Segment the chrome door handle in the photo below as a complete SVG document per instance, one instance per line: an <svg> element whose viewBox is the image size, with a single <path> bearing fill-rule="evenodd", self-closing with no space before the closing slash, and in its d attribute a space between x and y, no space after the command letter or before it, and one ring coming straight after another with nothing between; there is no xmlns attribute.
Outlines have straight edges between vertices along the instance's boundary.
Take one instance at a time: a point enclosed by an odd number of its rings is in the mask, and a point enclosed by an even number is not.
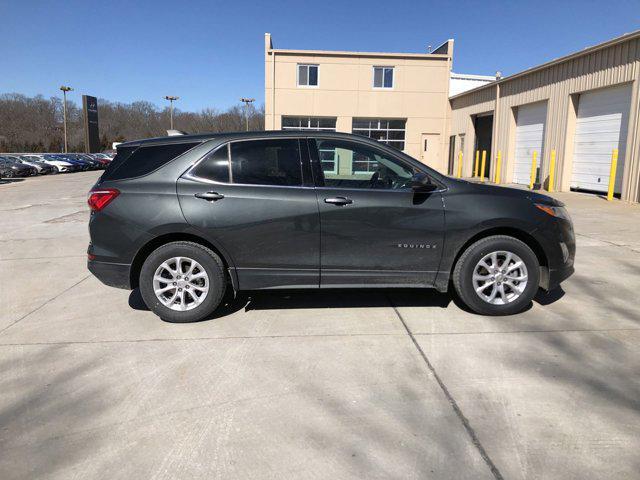
<svg viewBox="0 0 640 480"><path fill-rule="evenodd" d="M196 193L194 196L197 198L204 199L208 201L215 201L220 200L224 198L224 195L216 192L206 192L204 193Z"/></svg>
<svg viewBox="0 0 640 480"><path fill-rule="evenodd" d="M342 206L354 203L353 202L350 198L342 197L335 197L331 198L325 198L323 202L340 206Z"/></svg>

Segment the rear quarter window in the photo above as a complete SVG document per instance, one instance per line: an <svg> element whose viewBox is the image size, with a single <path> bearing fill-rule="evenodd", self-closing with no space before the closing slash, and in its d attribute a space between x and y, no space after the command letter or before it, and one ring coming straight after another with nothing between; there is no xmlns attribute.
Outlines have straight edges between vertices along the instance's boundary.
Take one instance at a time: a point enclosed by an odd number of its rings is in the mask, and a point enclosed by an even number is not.
<svg viewBox="0 0 640 480"><path fill-rule="evenodd" d="M116 156L107 168L102 176L101 180L118 180L138 177L146 175L152 172L199 144L200 143L177 143L175 144L169 144L149 146L129 147L118 148Z"/></svg>

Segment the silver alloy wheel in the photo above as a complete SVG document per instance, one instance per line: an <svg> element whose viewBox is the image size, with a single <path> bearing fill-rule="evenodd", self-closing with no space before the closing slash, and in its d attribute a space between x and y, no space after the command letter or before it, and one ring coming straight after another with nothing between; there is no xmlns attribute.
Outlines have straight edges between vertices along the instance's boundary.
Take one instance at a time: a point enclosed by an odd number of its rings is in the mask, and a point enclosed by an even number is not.
<svg viewBox="0 0 640 480"><path fill-rule="evenodd" d="M506 251L495 251L484 256L476 265L473 272L473 287L479 297L485 302L496 305L503 305L515 301L524 291L527 285L528 273L524 261L516 254Z"/></svg>
<svg viewBox="0 0 640 480"><path fill-rule="evenodd" d="M209 278L204 268L196 261L187 257L174 257L165 261L156 269L153 279L153 288L156 296L160 302L168 308L178 311L186 311L194 309L202 303L208 294L209 286Z"/></svg>

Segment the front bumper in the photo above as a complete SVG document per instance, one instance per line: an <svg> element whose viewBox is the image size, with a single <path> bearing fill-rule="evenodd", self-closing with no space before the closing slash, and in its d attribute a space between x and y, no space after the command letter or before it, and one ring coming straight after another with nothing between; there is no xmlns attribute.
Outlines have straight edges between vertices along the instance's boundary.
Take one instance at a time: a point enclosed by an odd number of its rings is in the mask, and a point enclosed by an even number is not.
<svg viewBox="0 0 640 480"><path fill-rule="evenodd" d="M548 286L547 290L550 291L554 289L559 286L561 282L565 280L573 274L575 270L573 264L569 264L571 265L566 265L559 269L549 269L549 275Z"/></svg>
<svg viewBox="0 0 640 480"><path fill-rule="evenodd" d="M88 260L87 266L90 272L103 283L108 286L131 290L130 272L131 266L130 264L123 264L103 262L92 260Z"/></svg>

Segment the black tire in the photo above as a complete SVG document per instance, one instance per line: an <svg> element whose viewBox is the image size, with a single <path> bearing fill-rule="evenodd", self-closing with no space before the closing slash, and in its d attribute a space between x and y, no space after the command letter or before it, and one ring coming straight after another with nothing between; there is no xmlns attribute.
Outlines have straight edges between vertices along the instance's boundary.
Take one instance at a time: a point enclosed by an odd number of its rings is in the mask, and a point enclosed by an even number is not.
<svg viewBox="0 0 640 480"><path fill-rule="evenodd" d="M226 288L226 280L223 262L217 254L205 246L193 242L179 241L166 244L158 248L148 256L142 267L139 279L139 288L146 305L164 321L174 323L184 323L200 321L212 314L219 305L224 295ZM174 257L186 257L199 263L204 269L209 279L209 289L205 298L201 304L190 310L178 311L167 307L158 299L154 291L153 278L156 271L163 262Z"/></svg>
<svg viewBox="0 0 640 480"><path fill-rule="evenodd" d="M523 311L531 302L539 287L540 269L539 262L534 252L523 242L513 237L502 235L496 235L481 239L467 248L460 257L455 266L452 279L456 292L465 305L473 311L480 314L497 316L514 314ZM475 267L482 258L491 253L498 251L512 252L521 258L526 267L528 277L526 287L519 297L508 303L498 305L490 303L484 300L476 293L473 282L473 275Z"/></svg>

